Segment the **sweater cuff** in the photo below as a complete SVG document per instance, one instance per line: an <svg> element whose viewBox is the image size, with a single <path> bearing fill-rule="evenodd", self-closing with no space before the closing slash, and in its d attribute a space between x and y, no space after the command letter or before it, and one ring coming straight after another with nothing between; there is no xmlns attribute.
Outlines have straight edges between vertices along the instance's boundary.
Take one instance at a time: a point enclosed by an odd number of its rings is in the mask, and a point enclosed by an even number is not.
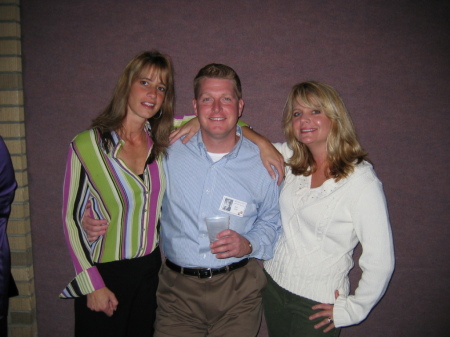
<svg viewBox="0 0 450 337"><path fill-rule="evenodd" d="M103 279L98 271L97 267L94 266L86 270L84 270L75 277L67 286L58 297L65 299L70 298L74 298L86 295L104 287L105 285Z"/></svg>
<svg viewBox="0 0 450 337"><path fill-rule="evenodd" d="M334 304L333 313L333 320L336 328L347 326L352 324L351 319L349 313L346 308L347 301L347 297L340 295L336 300Z"/></svg>

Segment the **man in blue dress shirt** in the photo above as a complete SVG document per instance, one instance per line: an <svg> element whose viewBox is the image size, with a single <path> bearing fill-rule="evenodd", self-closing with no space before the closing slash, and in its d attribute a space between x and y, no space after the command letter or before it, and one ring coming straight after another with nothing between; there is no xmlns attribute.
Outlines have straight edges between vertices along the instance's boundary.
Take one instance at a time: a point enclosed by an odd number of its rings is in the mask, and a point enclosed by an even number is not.
<svg viewBox="0 0 450 337"><path fill-rule="evenodd" d="M161 245L167 259L160 272L160 281L157 294L158 304L155 332L156 337L177 336L189 337L206 336L256 336L261 322L261 291L267 281L256 259L265 260L270 259L281 228L278 201L279 192L276 180L270 178L260 159L260 153L256 145L244 138L237 122L242 113L244 105L239 77L233 69L221 64L210 64L201 69L194 80L194 109L200 124L200 131L184 145L180 139L170 147L164 164L167 180L167 190L163 201L161 223ZM210 243L204 217L229 214L230 219L229 228L219 233L216 241Z"/></svg>

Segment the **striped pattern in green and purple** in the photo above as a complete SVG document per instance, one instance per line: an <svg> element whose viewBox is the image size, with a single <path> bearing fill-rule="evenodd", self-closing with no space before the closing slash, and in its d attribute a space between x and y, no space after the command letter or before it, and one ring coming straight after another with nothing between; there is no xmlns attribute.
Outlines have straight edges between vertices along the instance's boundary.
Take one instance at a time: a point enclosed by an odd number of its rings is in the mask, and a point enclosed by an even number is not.
<svg viewBox="0 0 450 337"><path fill-rule="evenodd" d="M123 142L114 131L113 135L114 146L108 155L101 146L99 133L94 130L88 130L77 135L70 145L65 176L63 202L63 215L64 231L77 276L60 294L60 298L72 298L87 294L105 286L95 264L141 257L149 254L158 247L158 223L160 216L161 204L166 184L161 158L146 166L143 179L130 170L118 156ZM108 219L109 226L106 234L90 244L82 227L81 221L88 201L92 203L91 216L97 219ZM149 145L151 145L150 131L148 123L145 129L148 136Z"/></svg>

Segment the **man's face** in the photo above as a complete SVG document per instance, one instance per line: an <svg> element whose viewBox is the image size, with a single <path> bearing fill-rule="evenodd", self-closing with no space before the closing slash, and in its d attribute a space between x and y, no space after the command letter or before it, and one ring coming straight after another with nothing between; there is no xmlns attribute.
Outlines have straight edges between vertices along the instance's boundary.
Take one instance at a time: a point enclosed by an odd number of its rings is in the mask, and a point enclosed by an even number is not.
<svg viewBox="0 0 450 337"><path fill-rule="evenodd" d="M213 140L228 140L235 139L235 129L238 118L241 116L244 105L243 100L238 98L234 88L233 81L227 79L205 78L201 80L198 96L193 102L195 113L198 117L203 137Z"/></svg>

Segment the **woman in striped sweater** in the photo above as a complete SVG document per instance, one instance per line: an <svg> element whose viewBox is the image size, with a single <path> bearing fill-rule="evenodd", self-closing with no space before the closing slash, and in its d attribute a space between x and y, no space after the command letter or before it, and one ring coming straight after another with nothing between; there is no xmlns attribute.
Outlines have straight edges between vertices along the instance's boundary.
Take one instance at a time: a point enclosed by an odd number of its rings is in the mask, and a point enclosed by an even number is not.
<svg viewBox="0 0 450 337"><path fill-rule="evenodd" d="M158 244L158 225L162 199L165 189L165 178L162 166L162 158L166 152L169 134L172 127L174 99L173 66L170 57L155 51L139 53L126 67L117 84L111 101L101 114L94 119L90 129L77 135L70 144L64 183L63 210L64 232L77 276L61 293L60 298L75 298L75 336L152 336L156 305L155 296L161 259ZM92 242L82 227L82 216L89 206L91 218L102 219L108 223L108 231Z"/></svg>

